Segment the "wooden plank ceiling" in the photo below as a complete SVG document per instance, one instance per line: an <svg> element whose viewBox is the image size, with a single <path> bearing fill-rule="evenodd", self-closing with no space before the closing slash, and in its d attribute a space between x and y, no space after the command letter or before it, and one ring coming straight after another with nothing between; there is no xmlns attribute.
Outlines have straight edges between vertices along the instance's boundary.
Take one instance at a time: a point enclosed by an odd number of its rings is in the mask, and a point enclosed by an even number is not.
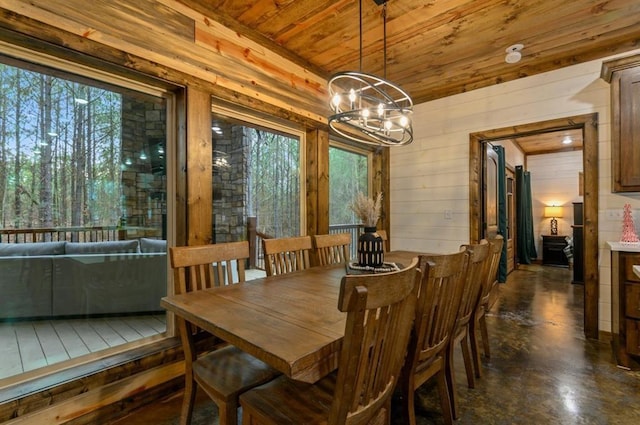
<svg viewBox="0 0 640 425"><path fill-rule="evenodd" d="M411 94L415 104L640 48L640 0L389 0L387 6L387 47L386 76ZM383 32L382 8L373 0L363 0L362 39L362 69L360 65L359 9L357 0L179 0L185 4L234 28L240 33L279 51L283 55L325 77L339 71L359 70L384 77ZM523 43L522 60L514 64L505 63L505 49L516 43Z"/></svg>
<svg viewBox="0 0 640 425"><path fill-rule="evenodd" d="M583 135L581 129L572 129L570 130L565 130L540 133L509 139L526 155L535 155L570 151L583 150Z"/></svg>

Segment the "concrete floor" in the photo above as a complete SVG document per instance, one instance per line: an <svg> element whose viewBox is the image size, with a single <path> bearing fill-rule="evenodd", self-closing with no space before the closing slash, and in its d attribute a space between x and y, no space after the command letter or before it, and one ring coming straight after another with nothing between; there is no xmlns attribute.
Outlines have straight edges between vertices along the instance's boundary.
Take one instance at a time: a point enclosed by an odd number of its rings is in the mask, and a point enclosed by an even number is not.
<svg viewBox="0 0 640 425"><path fill-rule="evenodd" d="M458 348L456 360L456 378L460 413L459 424L640 424L640 372L631 372L616 368L609 342L586 340L583 334L583 286L570 284L571 271L561 268L533 265L521 267L510 275L507 283L500 287L500 297L487 319L491 343L491 359L483 359L483 377L477 381L475 390L467 388L462 359ZM181 392L115 422L119 425L153 424L158 425L173 425L179 423ZM418 390L418 425L442 424L436 388L428 383ZM216 408L200 391L192 425L217 424ZM391 425L401 425L399 415L395 415Z"/></svg>

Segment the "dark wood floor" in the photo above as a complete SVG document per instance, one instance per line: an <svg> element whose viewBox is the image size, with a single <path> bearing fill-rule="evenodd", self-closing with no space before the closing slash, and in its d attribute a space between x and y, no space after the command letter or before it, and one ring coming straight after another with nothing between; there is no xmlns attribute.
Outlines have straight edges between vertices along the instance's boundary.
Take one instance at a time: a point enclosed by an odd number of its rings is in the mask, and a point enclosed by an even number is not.
<svg viewBox="0 0 640 425"><path fill-rule="evenodd" d="M456 378L461 414L458 424L640 424L640 372L626 371L615 367L609 342L588 340L583 336L583 286L571 284L571 273L566 269L534 265L521 267L510 275L507 283L501 286L500 298L487 319L492 352L491 359L483 359L483 377L477 382L475 390L467 388L461 356L458 349L456 360ZM159 425L179 424L181 393L176 393L115 422L119 425L154 424ZM438 408L437 390L427 383L418 392L420 410L417 412L419 425L443 423ZM216 407L200 393L192 425L217 424ZM393 425L400 425L399 415L394 415Z"/></svg>

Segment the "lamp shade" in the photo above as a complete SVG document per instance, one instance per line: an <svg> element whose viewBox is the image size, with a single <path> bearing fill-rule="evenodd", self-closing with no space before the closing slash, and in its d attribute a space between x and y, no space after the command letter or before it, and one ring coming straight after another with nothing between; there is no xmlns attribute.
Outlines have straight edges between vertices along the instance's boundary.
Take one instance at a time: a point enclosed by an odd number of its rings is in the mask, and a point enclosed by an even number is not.
<svg viewBox="0 0 640 425"><path fill-rule="evenodd" d="M544 209L544 217L549 218L559 218L563 217L563 213L562 208L561 206L546 206Z"/></svg>

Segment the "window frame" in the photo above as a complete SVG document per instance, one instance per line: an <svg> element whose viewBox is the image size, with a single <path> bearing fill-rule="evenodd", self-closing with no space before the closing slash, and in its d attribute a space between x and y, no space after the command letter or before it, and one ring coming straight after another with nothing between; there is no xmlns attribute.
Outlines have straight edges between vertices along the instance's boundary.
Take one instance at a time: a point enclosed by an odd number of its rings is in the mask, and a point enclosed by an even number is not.
<svg viewBox="0 0 640 425"><path fill-rule="evenodd" d="M166 199L167 224L166 233L167 246L174 246L176 238L176 224L177 205L175 201L177 190L177 156L179 139L178 134L178 96L179 86L157 80L157 84L153 84L156 80L140 74L140 80L103 69L68 60L54 55L30 49L0 40L0 61L5 64L34 72L44 73L120 93L137 93L163 98L166 105ZM154 347L173 346L176 332L172 315L166 315L166 332L73 358L9 377L0 380L0 390L11 388L17 393L24 396L20 385L26 382L39 382L45 387L50 387L103 370L110 364L117 365L129 360L140 358L145 353L155 351ZM173 275L171 271L167 253L167 293L173 293ZM28 392L37 392L40 387L27 384ZM7 401L0 397L0 403ZM6 397L11 397L10 390Z"/></svg>
<svg viewBox="0 0 640 425"><path fill-rule="evenodd" d="M306 132L295 126L276 119L270 119L258 113L243 109L238 107L234 108L226 105L216 103L212 97L212 101L211 114L217 114L242 121L268 130L289 135L293 137L297 137L299 141L299 179L300 183L299 191L300 203L299 207L300 223L300 236L306 235L307 228L306 189L305 181L307 161L306 160Z"/></svg>

